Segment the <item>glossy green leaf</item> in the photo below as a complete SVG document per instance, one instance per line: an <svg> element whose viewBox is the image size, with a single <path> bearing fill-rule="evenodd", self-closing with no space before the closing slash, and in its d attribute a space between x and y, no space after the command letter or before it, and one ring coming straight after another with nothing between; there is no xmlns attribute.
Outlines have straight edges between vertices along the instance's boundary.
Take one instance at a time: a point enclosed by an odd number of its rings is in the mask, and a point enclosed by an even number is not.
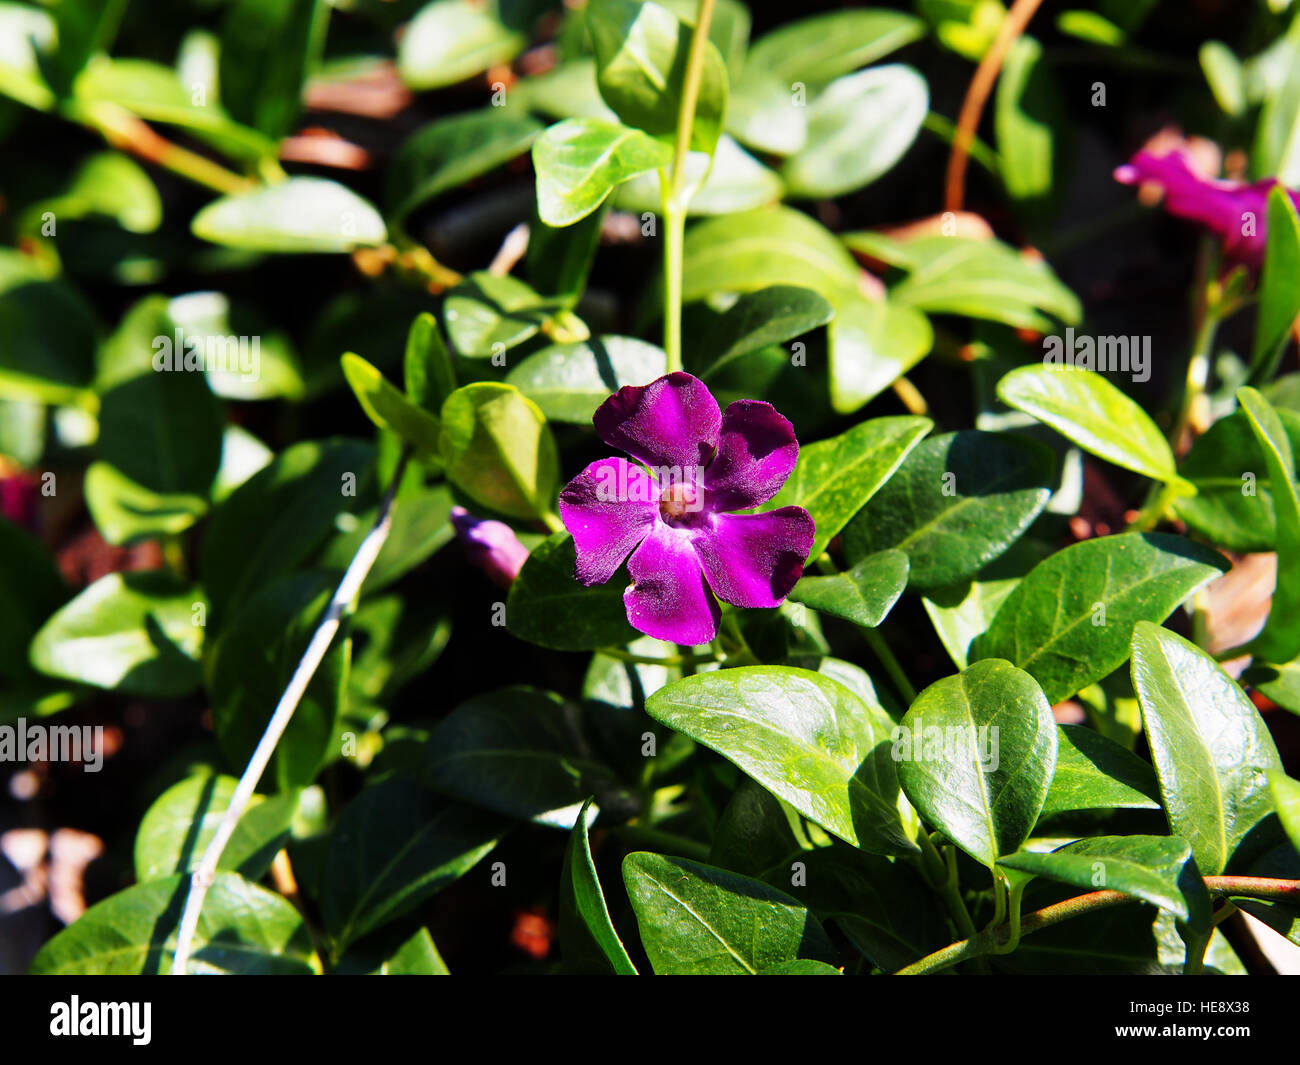
<svg viewBox="0 0 1300 1065"><path fill-rule="evenodd" d="M1058 739L1050 706L1033 677L1008 662L994 659L975 663L960 674L932 684L919 695L901 721L903 732L895 738L893 752L904 792L923 818L970 856L992 870L1000 856L1015 852L1031 832L1044 804L1055 769Z"/></svg>
<svg viewBox="0 0 1300 1065"><path fill-rule="evenodd" d="M1170 911L1182 921L1192 920L1194 910L1202 910L1201 916L1208 915L1208 899L1194 863L1190 845L1180 837L1138 836L1103 836L1084 839L1047 853L1024 851L999 859L1000 866L1059 881L1087 890L1110 890L1123 892Z"/></svg>
<svg viewBox="0 0 1300 1065"><path fill-rule="evenodd" d="M868 420L838 436L802 447L794 471L772 502L772 508L794 504L804 507L814 519L816 531L810 558L815 559L898 468L906 456L934 425L929 419L917 417L886 417Z"/></svg>
<svg viewBox="0 0 1300 1065"><path fill-rule="evenodd" d="M339 253L385 242L388 230L374 206L343 185L323 178L299 176L252 191L225 196L204 207L194 217L191 227L197 237L219 244L249 251L279 253Z"/></svg>
<svg viewBox="0 0 1300 1065"><path fill-rule="evenodd" d="M684 859L636 851L624 858L623 875L646 952L656 975L748 975L802 958L820 960L834 958L834 951L820 924L794 898L759 881Z"/></svg>
<svg viewBox="0 0 1300 1065"><path fill-rule="evenodd" d="M532 401L511 385L481 382L457 389L443 405L440 449L449 481L476 502L498 513L517 518L534 518L553 509L559 473L556 445L544 415Z"/></svg>
<svg viewBox="0 0 1300 1065"><path fill-rule="evenodd" d="M420 90L435 89L461 82L496 65L510 62L526 44L524 35L504 23L498 0L434 0L424 6L407 26L398 46L398 69L403 81L412 88Z"/></svg>
<svg viewBox="0 0 1300 1065"><path fill-rule="evenodd" d="M1150 765L1116 742L1085 726L1058 725L1058 751L1055 771L1040 817L1045 818L1062 812L1124 808L1139 809L1160 809L1159 792L1155 773Z"/></svg>
<svg viewBox="0 0 1300 1065"><path fill-rule="evenodd" d="M394 775L367 787L345 807L330 833L325 868L322 914L338 955L346 945L405 914L477 865L496 845L509 826L503 818L471 808L436 802L407 775Z"/></svg>
<svg viewBox="0 0 1300 1065"><path fill-rule="evenodd" d="M533 550L511 587L506 605L507 629L518 638L555 650L591 650L604 646L622 646L637 636L627 621L623 593L627 583L617 575L604 585L585 587L575 577L576 553L570 535L561 531Z"/></svg>
<svg viewBox="0 0 1300 1065"><path fill-rule="evenodd" d="M1300 783L1279 770L1274 770L1269 775L1270 787L1279 820L1287 836L1295 848L1300 852Z"/></svg>
<svg viewBox="0 0 1300 1065"><path fill-rule="evenodd" d="M594 758L580 729L576 708L555 694L520 685L480 695L460 704L434 728L427 745L423 766L423 780L436 791L505 815L571 830L586 799L594 794L602 808L630 810L632 801L607 766Z"/></svg>
<svg viewBox="0 0 1300 1065"><path fill-rule="evenodd" d="M134 863L136 880L142 882L179 873L194 872L229 805L237 783L235 778L206 772L181 780L156 799L142 818L135 840ZM218 869L232 870L254 882L261 879L290 836L300 796L291 792L267 798L256 794L240 818L220 858Z"/></svg>
<svg viewBox="0 0 1300 1065"><path fill-rule="evenodd" d="M846 555L852 562L893 547L909 556L911 585L925 589L957 584L973 577L984 565L1004 552L1026 530L1049 500L1055 464L1051 451L1034 441L1008 434L968 431L927 438L910 452L896 472L847 526L844 537Z"/></svg>
<svg viewBox="0 0 1300 1065"><path fill-rule="evenodd" d="M773 344L780 344L809 332L829 322L835 314L832 306L820 295L810 289L789 285L775 285L742 295L716 322L706 335L690 346L701 365L708 365L702 375L707 378L738 358Z"/></svg>
<svg viewBox="0 0 1300 1065"><path fill-rule="evenodd" d="M24 213L22 226L32 232L39 232L45 211L53 212L57 219L109 218L131 233L149 233L158 229L163 219L163 206L155 185L145 170L132 158L119 152L105 151L92 154L78 168L61 194L33 205Z"/></svg>
<svg viewBox="0 0 1300 1065"><path fill-rule="evenodd" d="M1277 578L1268 617L1263 628L1250 644L1251 651L1260 658L1285 663L1300 654L1300 496L1297 492L1295 461L1283 422L1271 405L1251 387L1238 390L1238 401L1249 419L1260 448L1271 485L1276 521Z"/></svg>
<svg viewBox="0 0 1300 1065"><path fill-rule="evenodd" d="M1267 773L1282 768L1277 749L1258 711L1244 693L1209 655L1178 635L1143 621L1133 630L1133 684L1142 705L1144 726L1172 831L1190 842L1202 875L1213 876L1257 853L1270 830L1265 820L1275 821Z"/></svg>
<svg viewBox="0 0 1300 1065"><path fill-rule="evenodd" d="M566 971L606 974L638 975L612 923L598 877L587 834L588 812L592 807L589 799L582 808L571 832L561 869L559 936Z"/></svg>
<svg viewBox="0 0 1300 1065"><path fill-rule="evenodd" d="M666 356L661 348L632 337L608 335L580 342L553 345L529 356L511 370L506 379L537 405L549 420L590 426L596 409L622 387L629 385L645 385L667 373Z"/></svg>
<svg viewBox="0 0 1300 1065"><path fill-rule="evenodd" d="M671 149L640 130L595 118L576 118L566 120L548 128L533 146L533 161L537 176L538 211L542 222L555 228L574 224L594 211L617 185L638 174L663 168L671 161Z"/></svg>
<svg viewBox="0 0 1300 1065"><path fill-rule="evenodd" d="M897 854L913 852L914 817L901 800L895 766L888 751L893 722L880 705L872 705L843 685L820 674L784 666L750 666L697 674L668 684L645 702L648 715L722 754L760 784L832 834L873 853Z"/></svg>
<svg viewBox="0 0 1300 1065"><path fill-rule="evenodd" d="M345 378L366 414L377 427L394 432L421 457L429 457L438 453L440 426L437 418L411 401L400 391L386 380L378 369L357 355L349 353L343 356L341 362Z"/></svg>
<svg viewBox="0 0 1300 1065"><path fill-rule="evenodd" d="M1280 185L1268 194L1267 243L1261 280L1252 359L1252 378L1262 381L1272 378L1290 336L1291 328L1300 310L1300 220L1289 193Z"/></svg>
<svg viewBox="0 0 1300 1065"><path fill-rule="evenodd" d="M975 581L952 588L933 590L921 601L945 649L959 670L965 669L969 662L969 652L972 641L987 630L1001 604L1018 583L1017 579Z"/></svg>
<svg viewBox="0 0 1300 1065"><path fill-rule="evenodd" d="M523 282L511 276L499 276L483 271L475 271L449 291L444 302L443 314L449 342L460 355L473 358L502 358L506 351L536 335L555 306Z"/></svg>
<svg viewBox="0 0 1300 1065"><path fill-rule="evenodd" d="M1195 590L1228 569L1226 560L1215 552L1176 535L1152 533L1102 537L1071 545L1038 564L1004 600L986 633L973 645L972 658L1005 658L1036 677L1050 703L1058 703L1112 672L1128 658L1133 626L1140 621L1161 622Z"/></svg>
<svg viewBox="0 0 1300 1065"><path fill-rule="evenodd" d="M387 586L427 559L453 539L455 534L449 520L453 499L447 484L436 484L426 489L400 496L392 512L390 532L362 588L364 594L371 594ZM331 539L320 556L320 565L343 572L378 518L378 505L364 512L359 521L351 522L349 530Z"/></svg>
<svg viewBox="0 0 1300 1065"><path fill-rule="evenodd" d="M200 680L198 660L203 641L202 619L207 604L201 591L164 571L136 571L127 573L111 573L94 582L51 616L32 640L30 652L31 665L44 674L129 694L166 698L188 694Z"/></svg>
<svg viewBox="0 0 1300 1065"><path fill-rule="evenodd" d="M804 82L810 89L815 90L920 38L925 32L924 23L913 16L893 11L873 9L830 12L801 19L773 29L757 41L749 51L748 64L769 74L783 83Z"/></svg>
<svg viewBox="0 0 1300 1065"><path fill-rule="evenodd" d="M634 0L592 0L587 6L587 23L597 64L597 83L604 100L626 124L670 143L675 135L694 28L657 3ZM726 106L728 81L725 61L712 41L705 42L690 148L712 153L722 129Z"/></svg>
<svg viewBox="0 0 1300 1065"><path fill-rule="evenodd" d="M873 68L834 80L809 106L806 146L786 162L781 172L792 196L813 199L835 197L866 186L893 167L914 142L929 108L928 88L924 78L912 68L898 63Z"/></svg>
<svg viewBox="0 0 1300 1065"><path fill-rule="evenodd" d="M399 218L441 195L455 189L527 152L543 128L533 118L493 108L487 108L437 120L419 130L402 144L393 159L389 172L388 201Z"/></svg>
<svg viewBox="0 0 1300 1065"><path fill-rule="evenodd" d="M433 314L423 312L411 324L404 353L404 368L405 390L407 397L421 408L437 416L446 399L457 388L454 364Z"/></svg>
<svg viewBox="0 0 1300 1065"><path fill-rule="evenodd" d="M1171 481L1177 477L1173 454L1160 430L1142 408L1098 373L1050 365L1023 366L1004 376L997 386L998 398L1010 406L1027 413L1055 429L1083 449L1110 462L1156 480Z"/></svg>
<svg viewBox="0 0 1300 1065"><path fill-rule="evenodd" d="M832 576L803 576L788 597L819 611L863 626L874 627L880 624L906 587L908 579L908 556L903 551L885 550L864 557L848 571Z"/></svg>
<svg viewBox="0 0 1300 1065"><path fill-rule="evenodd" d="M535 211L529 225L529 237L525 265L529 281L538 293L553 299L565 308L573 308L583 296L602 236L607 211L599 208L577 223L566 227L548 226Z"/></svg>
<svg viewBox="0 0 1300 1065"><path fill-rule="evenodd" d="M128 888L91 907L78 920L46 943L28 970L35 975L152 975L171 972L177 927L190 883L189 875L154 880ZM231 872L218 872L205 900L195 934L187 974L286 974L305 975L321 972L308 927L291 904L282 897Z"/></svg>
<svg viewBox="0 0 1300 1065"><path fill-rule="evenodd" d="M234 613L216 641L207 668L213 724L220 746L232 768L247 764L332 597L338 576L327 571L283 575L253 592ZM345 694L350 645L345 639L335 641L305 692L273 754L263 784L282 791L311 785L321 767L340 753L336 737Z"/></svg>
<svg viewBox="0 0 1300 1065"><path fill-rule="evenodd" d="M323 49L331 5L325 0L237 0L228 6L221 30L219 77L222 102L237 119L275 139L289 134L301 111L304 83L319 61Z"/></svg>
<svg viewBox="0 0 1300 1065"><path fill-rule="evenodd" d="M1059 141L1061 133L1069 128L1061 88L1044 59L1042 45L1030 36L1022 36L1015 40L1005 59L997 85L994 103L994 122L1002 181L1012 198L1037 208L1052 197L1057 176L1061 174L1063 145Z"/></svg>
<svg viewBox="0 0 1300 1065"><path fill-rule="evenodd" d="M781 177L744 150L733 138L724 134L719 140L712 156L699 151L688 153L682 186L689 192L688 217L731 214L777 203L786 189ZM617 208L639 214L659 212L663 206L658 172L646 172L628 180L616 190L613 201Z"/></svg>
<svg viewBox="0 0 1300 1065"><path fill-rule="evenodd" d="M727 132L748 147L758 152L781 156L789 156L800 150L806 142L807 132L806 83L801 94L799 82L788 82L772 72L747 63L740 76L730 88L726 121Z"/></svg>
<svg viewBox="0 0 1300 1065"><path fill-rule="evenodd" d="M186 365L191 357L190 343L201 344L206 357L204 369L208 387L219 396L236 400L260 400L284 397L298 400L306 389L299 357L287 333L273 325L254 308L245 303L233 302L223 294L209 291L189 293L172 299L167 305L167 314L178 329L186 348ZM173 366L180 362L179 350L173 346Z"/></svg>
<svg viewBox="0 0 1300 1065"><path fill-rule="evenodd" d="M888 301L868 300L851 291L844 291L832 298L837 312L829 327L831 394L832 406L837 413L852 413L885 390L929 353L934 343L933 330L924 315L912 308Z"/></svg>

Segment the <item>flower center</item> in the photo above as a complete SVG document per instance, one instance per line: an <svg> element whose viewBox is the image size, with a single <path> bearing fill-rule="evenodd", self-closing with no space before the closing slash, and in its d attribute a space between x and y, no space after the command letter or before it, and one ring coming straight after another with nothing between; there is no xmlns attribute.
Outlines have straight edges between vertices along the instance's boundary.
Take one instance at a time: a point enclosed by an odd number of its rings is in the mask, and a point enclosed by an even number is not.
<svg viewBox="0 0 1300 1065"><path fill-rule="evenodd" d="M695 483L679 481L669 485L662 490L660 498L660 514L670 524L680 524L688 520L691 515L699 513L703 508L703 492Z"/></svg>

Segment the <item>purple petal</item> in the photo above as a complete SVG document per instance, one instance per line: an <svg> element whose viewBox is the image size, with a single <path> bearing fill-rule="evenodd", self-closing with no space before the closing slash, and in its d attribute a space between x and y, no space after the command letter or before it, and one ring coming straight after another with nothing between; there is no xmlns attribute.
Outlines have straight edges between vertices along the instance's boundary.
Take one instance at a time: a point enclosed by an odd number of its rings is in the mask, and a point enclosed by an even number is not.
<svg viewBox="0 0 1300 1065"><path fill-rule="evenodd" d="M565 486L558 497L562 522L573 537L577 556L576 578L587 586L607 582L634 548L646 537L656 520L659 506L659 487L644 469L621 458L606 458L591 464Z"/></svg>
<svg viewBox="0 0 1300 1065"><path fill-rule="evenodd" d="M716 635L721 610L708 588L689 534L660 522L631 557L629 571L634 583L624 594L628 620L636 629L655 638L685 645L708 644Z"/></svg>
<svg viewBox="0 0 1300 1065"><path fill-rule="evenodd" d="M685 372L674 372L643 386L625 386L603 403L594 415L593 422L598 433L606 443L623 451L652 468L705 466L717 445L721 416L717 402L703 383Z"/></svg>
<svg viewBox="0 0 1300 1065"><path fill-rule="evenodd" d="M712 510L722 512L747 509L767 502L778 492L793 470L798 454L798 445L792 424L769 403L753 400L741 400L729 404L722 417L718 452L706 470L705 482L707 506Z"/></svg>
<svg viewBox="0 0 1300 1065"><path fill-rule="evenodd" d="M451 509L450 518L471 564L482 570L498 585L508 589L529 557L529 551L518 539L513 529L500 521L479 519L462 507L456 506Z"/></svg>
<svg viewBox="0 0 1300 1065"><path fill-rule="evenodd" d="M1159 156L1142 150L1115 171L1115 178L1123 184L1153 183L1164 191L1163 207L1170 214L1200 223L1216 233L1223 241L1225 252L1232 258L1257 268L1262 261L1266 240L1267 200L1270 189L1279 182L1272 177L1252 184L1203 178L1193 170L1186 155L1178 150ZM1246 226L1248 216L1253 218L1253 226ZM1292 199L1300 204L1295 194L1291 192Z"/></svg>
<svg viewBox="0 0 1300 1065"><path fill-rule="evenodd" d="M749 515L714 514L712 529L695 533L694 546L712 590L725 602L742 607L774 607L780 604L802 575L814 539L815 523L806 510L796 506L788 506L771 511Z"/></svg>

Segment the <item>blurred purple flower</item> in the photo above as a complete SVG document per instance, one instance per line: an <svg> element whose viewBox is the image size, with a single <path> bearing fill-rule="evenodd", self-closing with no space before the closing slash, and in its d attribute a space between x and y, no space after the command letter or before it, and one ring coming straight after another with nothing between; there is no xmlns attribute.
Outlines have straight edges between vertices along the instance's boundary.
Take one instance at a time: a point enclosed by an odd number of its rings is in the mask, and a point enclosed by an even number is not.
<svg viewBox="0 0 1300 1065"><path fill-rule="evenodd" d="M814 521L804 509L793 505L757 514L733 514L765 503L779 491L795 465L799 447L791 423L766 402L741 399L722 412L703 382L684 372L673 372L645 386L626 386L603 403L592 420L600 437L644 465L613 457L592 463L560 492L560 514L576 545L576 579L589 586L608 581L627 558L632 583L623 594L629 622L641 633L687 646L710 642L716 634L721 611L716 598L740 607L776 607L801 576L814 539Z"/></svg>
<svg viewBox="0 0 1300 1065"><path fill-rule="evenodd" d="M1114 172L1115 179L1126 185L1154 185L1163 190L1163 207L1169 214L1201 223L1221 238L1226 255L1232 262L1245 264L1255 271L1262 264L1266 241L1267 201L1270 190L1280 182L1274 177L1250 184L1203 177L1193 167L1191 158L1181 149L1158 155L1144 149ZM1298 195L1288 190L1293 202L1300 206Z"/></svg>
<svg viewBox="0 0 1300 1065"><path fill-rule="evenodd" d="M34 476L18 473L11 475L0 475L0 515L15 523L34 530L36 524L36 506L38 498L38 485Z"/></svg>
<svg viewBox="0 0 1300 1065"><path fill-rule="evenodd" d="M505 588L510 587L529 555L529 551L518 539L512 528L500 521L477 518L462 507L456 506L451 509L450 515L454 528L471 564L482 570L495 583Z"/></svg>

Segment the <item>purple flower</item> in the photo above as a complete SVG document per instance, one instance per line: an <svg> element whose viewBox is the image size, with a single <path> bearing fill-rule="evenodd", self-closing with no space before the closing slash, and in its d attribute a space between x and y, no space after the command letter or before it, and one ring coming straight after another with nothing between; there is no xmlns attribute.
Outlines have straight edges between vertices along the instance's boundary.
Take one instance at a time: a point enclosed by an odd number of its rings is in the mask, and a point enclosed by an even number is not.
<svg viewBox="0 0 1300 1065"><path fill-rule="evenodd" d="M498 585L509 589L530 553L509 526L499 521L479 519L463 508L455 505L450 512L451 521L472 565L482 570Z"/></svg>
<svg viewBox="0 0 1300 1065"><path fill-rule="evenodd" d="M1114 177L1123 184L1155 185L1163 189L1163 208L1172 215L1201 223L1220 237L1228 259L1257 270L1262 263L1266 241L1267 201L1270 190L1280 182L1274 177L1251 184L1203 177L1194 170L1188 155L1179 149L1160 155L1144 150L1135 154L1129 163L1116 169ZM1300 197L1288 190L1293 202L1300 208Z"/></svg>
<svg viewBox="0 0 1300 1065"><path fill-rule="evenodd" d="M734 514L772 499L795 466L799 446L790 423L767 402L743 400L732 403L723 413L703 382L684 372L673 372L645 386L626 386L606 400L592 418L599 437L644 465L613 457L592 463L560 492L560 514L577 547L576 578L586 586L607 582L627 558L632 583L623 594L629 622L641 633L687 646L710 642L716 635L720 609L716 598L740 607L776 607L800 578L814 539L814 519L801 507L789 506L757 514Z"/></svg>

